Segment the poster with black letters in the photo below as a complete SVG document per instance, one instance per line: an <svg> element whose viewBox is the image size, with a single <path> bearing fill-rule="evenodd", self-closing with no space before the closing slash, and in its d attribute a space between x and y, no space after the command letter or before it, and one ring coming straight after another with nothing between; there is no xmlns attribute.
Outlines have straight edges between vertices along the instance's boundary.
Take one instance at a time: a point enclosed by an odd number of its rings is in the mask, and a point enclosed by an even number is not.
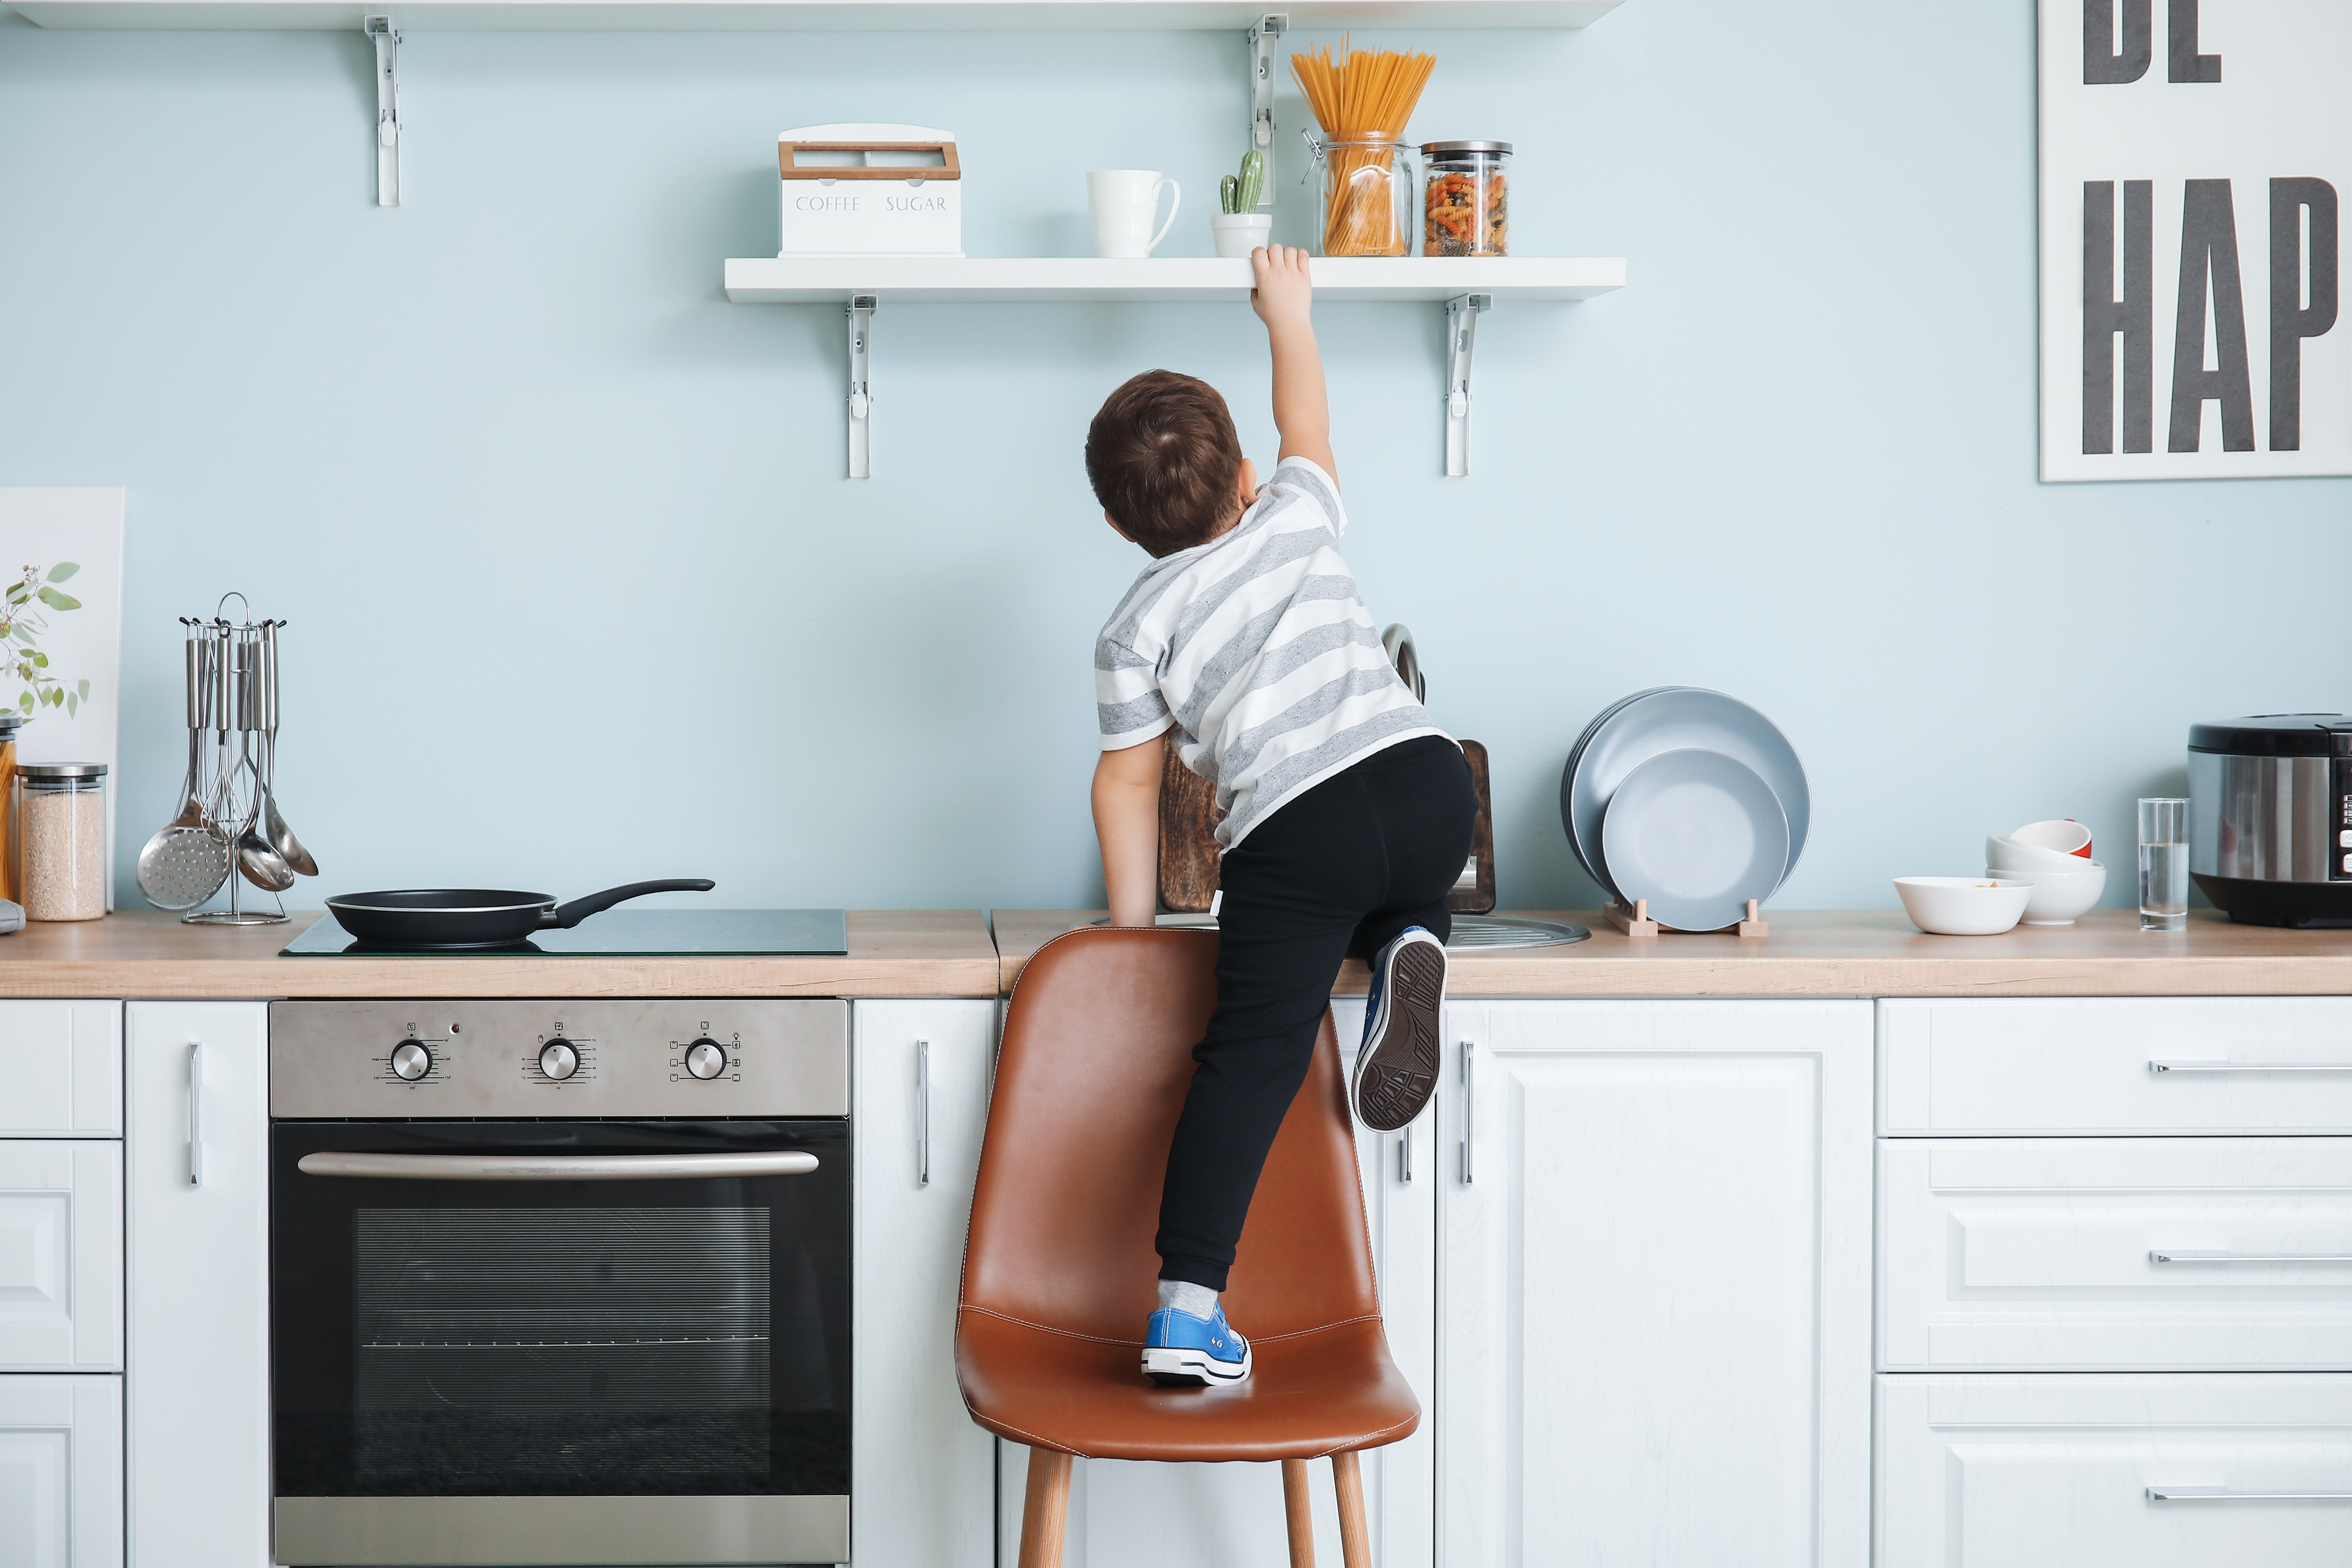
<svg viewBox="0 0 2352 1568"><path fill-rule="evenodd" d="M2352 192L2352 0L2040 0L2041 478L2052 482L2352 474L2352 321L2338 321L2343 193Z"/></svg>

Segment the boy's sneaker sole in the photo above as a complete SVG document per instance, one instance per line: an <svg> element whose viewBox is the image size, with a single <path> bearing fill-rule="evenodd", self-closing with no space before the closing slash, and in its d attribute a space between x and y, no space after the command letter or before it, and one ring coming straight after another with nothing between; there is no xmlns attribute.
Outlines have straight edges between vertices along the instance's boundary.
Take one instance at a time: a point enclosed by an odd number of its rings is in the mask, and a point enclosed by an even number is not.
<svg viewBox="0 0 2352 1568"><path fill-rule="evenodd" d="M1153 1383L1164 1386L1207 1386L1233 1384L1244 1381L1251 1375L1255 1354L1247 1350L1239 1364L1216 1361L1199 1349L1166 1347L1143 1350L1140 1369Z"/></svg>
<svg viewBox="0 0 2352 1568"><path fill-rule="evenodd" d="M1379 1010L1357 1062L1351 1097L1358 1118L1370 1130L1386 1133L1407 1126L1423 1111L1435 1089L1440 1071L1440 1019L1446 973L1446 952L1433 936L1404 942L1390 960Z"/></svg>

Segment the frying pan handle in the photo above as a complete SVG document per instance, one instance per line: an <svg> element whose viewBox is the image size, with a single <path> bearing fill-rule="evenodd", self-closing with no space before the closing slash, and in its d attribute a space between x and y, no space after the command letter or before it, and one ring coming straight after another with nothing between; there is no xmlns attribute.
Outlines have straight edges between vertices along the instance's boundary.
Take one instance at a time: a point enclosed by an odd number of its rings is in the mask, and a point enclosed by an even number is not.
<svg viewBox="0 0 2352 1568"><path fill-rule="evenodd" d="M541 928L570 929L584 920L625 900L656 893L670 891L711 891L716 883L707 879L646 880L606 889L560 905L541 915Z"/></svg>

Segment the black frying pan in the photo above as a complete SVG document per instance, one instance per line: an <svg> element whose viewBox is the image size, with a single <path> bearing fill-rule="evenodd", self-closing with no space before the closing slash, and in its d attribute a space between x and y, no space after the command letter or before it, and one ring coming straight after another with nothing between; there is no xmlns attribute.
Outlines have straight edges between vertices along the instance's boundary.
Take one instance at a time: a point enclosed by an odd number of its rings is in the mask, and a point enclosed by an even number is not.
<svg viewBox="0 0 2352 1568"><path fill-rule="evenodd" d="M517 945L546 929L567 929L623 901L659 891L711 891L716 884L708 879L649 880L614 888L558 905L551 894L501 889L412 889L366 892L329 899L326 904L338 922L356 942L373 946L430 950L468 950Z"/></svg>

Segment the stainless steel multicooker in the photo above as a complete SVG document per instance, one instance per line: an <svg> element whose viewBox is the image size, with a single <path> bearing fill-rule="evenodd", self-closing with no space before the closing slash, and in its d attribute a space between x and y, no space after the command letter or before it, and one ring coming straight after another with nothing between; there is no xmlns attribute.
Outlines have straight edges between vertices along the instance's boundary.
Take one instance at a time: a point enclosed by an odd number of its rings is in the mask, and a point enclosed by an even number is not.
<svg viewBox="0 0 2352 1568"><path fill-rule="evenodd" d="M2285 927L2352 927L2352 714L2297 713L2244 717L2191 726L2188 755L2190 805L2189 846L2191 877L2212 903L2241 922Z"/></svg>
<svg viewBox="0 0 2352 1568"><path fill-rule="evenodd" d="M846 1004L831 1000L283 1002L271 1006L272 1383L276 1562L290 1564L723 1564L846 1562L850 1522L851 1186Z"/></svg>

